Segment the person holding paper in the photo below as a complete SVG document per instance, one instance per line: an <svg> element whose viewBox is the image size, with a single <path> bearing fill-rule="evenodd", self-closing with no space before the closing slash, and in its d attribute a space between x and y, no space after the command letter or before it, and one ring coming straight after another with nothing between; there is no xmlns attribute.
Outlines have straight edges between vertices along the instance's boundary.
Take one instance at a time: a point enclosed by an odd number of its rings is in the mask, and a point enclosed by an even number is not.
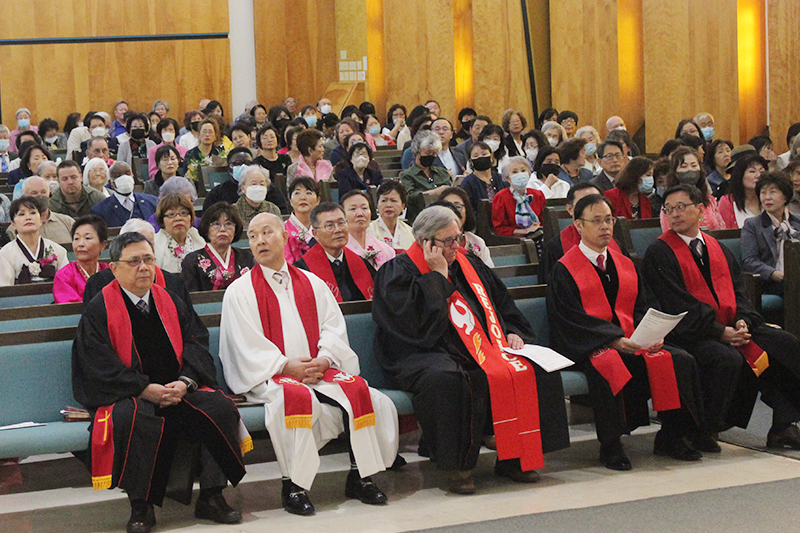
<svg viewBox="0 0 800 533"><path fill-rule="evenodd" d="M456 214L445 206L429 206L416 217L413 228L415 242L407 252L385 263L376 275L372 311L377 327L375 347L377 360L388 374L391 386L411 392L415 415L422 429L420 453L431 457L439 470L450 472L449 490L458 493L471 493L476 490L472 476L484 438L493 434L498 453L495 474L520 482L537 481L536 469L543 465L543 453L569 446L561 378L557 373L548 374L526 359L501 353L502 347L521 348L534 337L530 324L517 308L503 283L477 256L458 253L462 235Z"/></svg>
<svg viewBox="0 0 800 533"><path fill-rule="evenodd" d="M767 437L767 447L800 449L800 429L795 425L800 419L800 341L788 332L766 325L760 314L754 309L745 292L739 266L729 249L698 229L704 213L703 198L698 189L690 185L678 185L666 190L663 210L671 228L647 249L643 265L644 274L660 303L661 309L666 313L689 312L669 337L696 356L700 371L706 416L704 425L711 432L723 431L733 426L747 427L759 390L763 401L773 409L773 421Z"/></svg>
<svg viewBox="0 0 800 533"><path fill-rule="evenodd" d="M631 464L621 444L621 435L650 422L647 401L652 395L654 408L659 414L662 426L655 439L654 453L685 461L696 461L702 457L700 452L684 443L683 437L697 435L702 414L698 374L693 357L683 350L664 345L662 340L651 346L641 346L629 340L648 308L643 284L632 261L610 247L614 223L610 202L603 196L594 193L579 200L574 209L575 226L581 237L581 242L572 248L554 265L548 287L547 303L552 348L575 362L577 368L585 373L589 384L589 398L594 412L597 435L601 445L600 459L608 469L629 471Z"/></svg>

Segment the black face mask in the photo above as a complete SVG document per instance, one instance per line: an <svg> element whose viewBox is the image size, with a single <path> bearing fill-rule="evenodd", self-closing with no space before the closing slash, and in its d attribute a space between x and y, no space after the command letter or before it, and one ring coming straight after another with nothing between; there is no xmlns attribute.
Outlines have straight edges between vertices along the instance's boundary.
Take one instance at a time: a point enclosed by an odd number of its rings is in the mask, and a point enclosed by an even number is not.
<svg viewBox="0 0 800 533"><path fill-rule="evenodd" d="M190 126L191 130L195 131L199 131L199 129L200 121L194 121L190 123Z"/></svg>
<svg viewBox="0 0 800 533"><path fill-rule="evenodd" d="M145 130L141 128L136 128L131 130L131 136L133 139L140 140L144 138L145 136Z"/></svg>
<svg viewBox="0 0 800 533"><path fill-rule="evenodd" d="M469 132L472 126L474 121L465 121L467 122L462 122L462 130L466 132Z"/></svg>
<svg viewBox="0 0 800 533"><path fill-rule="evenodd" d="M491 156L485 156L483 157L479 157L471 160L471 164L473 169L479 171L484 171L488 170L492 167L491 160Z"/></svg>
<svg viewBox="0 0 800 533"><path fill-rule="evenodd" d="M292 120L285 118L280 118L275 120L275 125L279 130L282 130L286 124L290 122Z"/></svg>
<svg viewBox="0 0 800 533"><path fill-rule="evenodd" d="M420 164L423 168L430 168L432 165L436 157L435 155L427 155L425 156L419 156L419 160Z"/></svg>
<svg viewBox="0 0 800 533"><path fill-rule="evenodd" d="M558 176L561 169L560 165L552 164L543 164L540 168L540 170L537 176L542 181L546 180L549 175L553 175Z"/></svg>

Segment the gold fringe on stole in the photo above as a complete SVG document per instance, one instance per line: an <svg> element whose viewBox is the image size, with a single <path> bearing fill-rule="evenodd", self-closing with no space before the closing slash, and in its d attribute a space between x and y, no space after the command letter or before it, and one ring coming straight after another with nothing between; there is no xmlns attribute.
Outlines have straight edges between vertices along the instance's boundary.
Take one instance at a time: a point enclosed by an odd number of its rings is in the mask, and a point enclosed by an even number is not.
<svg viewBox="0 0 800 533"><path fill-rule="evenodd" d="M375 416L374 412L367 414L357 418L354 421L354 427L356 431L362 428L375 425Z"/></svg>
<svg viewBox="0 0 800 533"><path fill-rule="evenodd" d="M252 437L248 435L246 438L240 441L240 446L241 454L244 455L250 451L254 449Z"/></svg>
<svg viewBox="0 0 800 533"><path fill-rule="evenodd" d="M93 490L102 490L111 488L112 480L112 475L106 475L108 476L92 477Z"/></svg>
<svg viewBox="0 0 800 533"><path fill-rule="evenodd" d="M285 423L287 429L312 429L312 413L307 415L293 415L285 416Z"/></svg>
<svg viewBox="0 0 800 533"><path fill-rule="evenodd" d="M758 358L755 362L755 368L753 369L755 374L759 376L767 369L769 365L768 354L764 351Z"/></svg>

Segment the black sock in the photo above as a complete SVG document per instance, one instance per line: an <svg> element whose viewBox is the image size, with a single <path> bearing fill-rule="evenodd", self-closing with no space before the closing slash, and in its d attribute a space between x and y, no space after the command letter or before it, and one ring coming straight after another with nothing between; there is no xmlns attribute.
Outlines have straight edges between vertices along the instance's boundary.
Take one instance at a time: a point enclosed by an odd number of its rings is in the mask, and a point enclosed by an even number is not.
<svg viewBox="0 0 800 533"><path fill-rule="evenodd" d="M213 487L211 488L201 488L199 496L199 499L208 499L218 494L221 494L224 488L225 487Z"/></svg>

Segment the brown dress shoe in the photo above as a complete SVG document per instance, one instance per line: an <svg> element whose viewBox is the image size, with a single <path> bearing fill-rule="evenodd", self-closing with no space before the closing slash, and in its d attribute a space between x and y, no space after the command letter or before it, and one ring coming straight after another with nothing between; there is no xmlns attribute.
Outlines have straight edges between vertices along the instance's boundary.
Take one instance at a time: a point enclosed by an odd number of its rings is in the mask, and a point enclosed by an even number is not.
<svg viewBox="0 0 800 533"><path fill-rule="evenodd" d="M800 449L800 428L794 425L790 425L789 427L781 431L770 429L767 438L767 448L788 448L797 450Z"/></svg>
<svg viewBox="0 0 800 533"><path fill-rule="evenodd" d="M464 471L454 471L450 473L448 485L448 491L458 494L475 494L476 489L473 477L473 470L466 470Z"/></svg>

